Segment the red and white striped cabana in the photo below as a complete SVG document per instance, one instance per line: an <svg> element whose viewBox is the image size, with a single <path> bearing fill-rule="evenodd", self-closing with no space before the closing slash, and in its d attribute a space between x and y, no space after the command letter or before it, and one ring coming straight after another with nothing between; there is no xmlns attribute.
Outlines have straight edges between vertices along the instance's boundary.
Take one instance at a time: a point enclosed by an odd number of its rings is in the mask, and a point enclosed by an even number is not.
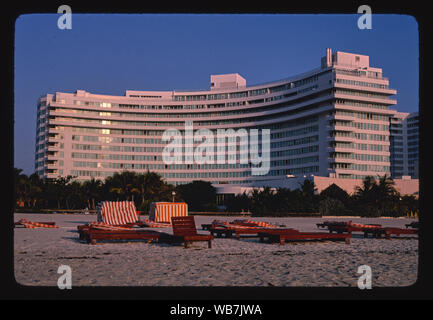
<svg viewBox="0 0 433 320"><path fill-rule="evenodd" d="M149 219L152 221L166 223L171 223L171 217L188 216L188 208L187 203L163 202L153 202L150 207L149 214Z"/></svg>
<svg viewBox="0 0 433 320"><path fill-rule="evenodd" d="M98 222L104 223L108 225L123 225L131 223L136 223L139 219L134 202L132 201L104 201L98 205L97 212Z"/></svg>

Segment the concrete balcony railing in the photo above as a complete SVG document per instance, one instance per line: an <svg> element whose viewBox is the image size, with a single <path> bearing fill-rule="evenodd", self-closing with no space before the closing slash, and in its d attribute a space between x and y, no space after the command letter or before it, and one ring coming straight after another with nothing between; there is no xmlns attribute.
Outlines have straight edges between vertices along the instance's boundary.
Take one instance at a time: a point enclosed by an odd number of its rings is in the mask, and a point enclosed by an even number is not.
<svg viewBox="0 0 433 320"><path fill-rule="evenodd" d="M355 117L354 116L344 115L336 114L332 114L334 115L329 116L329 120L336 120L347 121L351 121L351 122L355 121Z"/></svg>
<svg viewBox="0 0 433 320"><path fill-rule="evenodd" d="M333 94L336 99L343 99L360 101L368 103L375 103L387 105L395 105L398 101L394 99L381 98L377 97L372 97L360 95L337 92Z"/></svg>
<svg viewBox="0 0 433 320"><path fill-rule="evenodd" d="M333 130L349 132L353 132L357 129L352 126L343 126L345 125L334 124L333 126Z"/></svg>

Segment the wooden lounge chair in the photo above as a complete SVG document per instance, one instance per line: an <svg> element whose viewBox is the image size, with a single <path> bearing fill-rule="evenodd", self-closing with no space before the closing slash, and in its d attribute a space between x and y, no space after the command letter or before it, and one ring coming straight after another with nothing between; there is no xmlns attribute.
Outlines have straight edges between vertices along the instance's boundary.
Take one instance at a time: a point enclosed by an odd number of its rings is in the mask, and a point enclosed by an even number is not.
<svg viewBox="0 0 433 320"><path fill-rule="evenodd" d="M290 228L281 228L275 229L277 228L256 227L251 227L241 228L230 226L229 229L234 231L236 239L240 240L241 235L248 235L254 237L259 237L261 232L262 233L271 232L277 230L283 233L287 233L298 232L297 230Z"/></svg>
<svg viewBox="0 0 433 320"><path fill-rule="evenodd" d="M211 243L213 239L213 235L202 235L198 234L196 228L195 223L194 216L180 216L178 217L172 217L171 219L173 230L173 234L175 238L180 239L184 242L185 248L188 248L188 244L193 242L200 241L208 241L208 248L211 248Z"/></svg>
<svg viewBox="0 0 433 320"><path fill-rule="evenodd" d="M376 237L381 233L383 233L382 226L379 224L368 224L352 223L352 221L345 222L335 221L323 221L325 222L316 224L318 228L327 228L330 233L336 232L337 233L345 233L360 232L364 232L364 236L367 237L370 233Z"/></svg>
<svg viewBox="0 0 433 320"><path fill-rule="evenodd" d="M260 232L265 232L269 230L283 230L289 232L295 229L290 228L286 228L282 229L276 226L269 224L265 222L245 220L236 220L229 224L227 221L214 220L213 222L207 230L213 235L216 234L218 238L224 235L227 239L235 235L236 239L240 240L241 235L248 235L251 237L258 237Z"/></svg>
<svg viewBox="0 0 433 320"><path fill-rule="evenodd" d="M97 218L98 222L93 222L82 225L77 226L78 231L80 239L84 240L84 235L92 230L96 226L103 224L107 226L113 226L127 228L140 227L144 227L147 225L139 219L134 202L130 201L103 201L98 204L97 209ZM107 233L110 231L117 231L115 230L109 230L106 228Z"/></svg>
<svg viewBox="0 0 433 320"><path fill-rule="evenodd" d="M368 238L370 235L375 238L380 238L384 237L389 240L393 234L398 236L401 234L417 234L419 230L415 229L405 229L393 227L383 227L379 224L366 224L352 223L350 220L348 223L348 228L349 232L360 231L364 233L364 238Z"/></svg>
<svg viewBox="0 0 433 320"><path fill-rule="evenodd" d="M98 240L145 240L152 241L159 240L161 233L155 231L149 230L111 230L113 231L107 230L91 229L83 233L82 238L88 243L92 244L96 244Z"/></svg>
<svg viewBox="0 0 433 320"><path fill-rule="evenodd" d="M265 232L260 232L259 235L261 241L264 241L265 238L267 238L271 241L279 241L280 245L284 245L286 240L290 240L294 241L299 240L344 240L346 244L350 244L351 233L337 233L337 234L318 232L302 232L293 229L288 231L282 230L269 230Z"/></svg>
<svg viewBox="0 0 433 320"><path fill-rule="evenodd" d="M96 244L98 240L159 240L163 234L159 232L134 227L114 226L108 225L104 223L99 223L95 222L90 224L83 228L83 226L79 226L78 230L80 239L92 244Z"/></svg>
<svg viewBox="0 0 433 320"><path fill-rule="evenodd" d="M154 240L159 239L160 234L154 231L140 229L140 227L144 227L148 225L140 220L133 201L121 201L117 202L113 201L105 201L98 204L97 210L98 218L98 222L93 222L83 225L77 226L80 239L90 243L94 244L99 240Z"/></svg>
<svg viewBox="0 0 433 320"><path fill-rule="evenodd" d="M386 239L390 239L392 234L393 235L399 236L402 234L418 234L418 229L406 229L390 227L386 227L385 226L383 235L384 234Z"/></svg>

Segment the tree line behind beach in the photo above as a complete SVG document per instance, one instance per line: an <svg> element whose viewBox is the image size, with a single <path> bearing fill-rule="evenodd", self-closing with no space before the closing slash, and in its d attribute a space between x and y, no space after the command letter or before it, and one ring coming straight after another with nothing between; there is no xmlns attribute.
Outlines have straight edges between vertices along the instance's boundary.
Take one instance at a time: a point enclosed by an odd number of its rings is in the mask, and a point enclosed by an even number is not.
<svg viewBox="0 0 433 320"><path fill-rule="evenodd" d="M38 212L42 209L65 209L70 210L87 209L95 209L98 202L106 200L118 201L125 200L134 201L138 210L147 213L151 202L166 201L183 201L188 203L189 211L212 212L218 211L216 190L209 182L201 181L194 181L190 183L176 186L166 183L159 174L149 171L142 174L129 171L120 172L108 177L104 180L92 179L82 182L75 180L73 176L61 177L54 179L41 179L35 173L28 176L22 173L21 169L14 168L15 211L30 212ZM386 176L376 178L367 176L363 181L362 185L357 187L351 195L334 184L318 193L313 182L306 180L296 189L266 187L259 189L254 189L250 192L231 196L226 199L223 208L230 212L251 212L253 216L277 216L282 217L291 214L306 214L319 213L323 215L346 216L366 216L370 217L387 216L395 217L400 216L419 215L419 200L411 195L401 195L395 188L393 180Z"/></svg>

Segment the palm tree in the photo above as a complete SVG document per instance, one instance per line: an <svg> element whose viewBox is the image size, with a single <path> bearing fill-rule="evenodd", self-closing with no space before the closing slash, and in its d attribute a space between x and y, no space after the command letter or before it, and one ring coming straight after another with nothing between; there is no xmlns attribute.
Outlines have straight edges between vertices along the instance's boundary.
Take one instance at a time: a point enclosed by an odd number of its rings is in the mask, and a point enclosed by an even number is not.
<svg viewBox="0 0 433 320"><path fill-rule="evenodd" d="M227 200L227 205L226 203L227 209L228 211L237 212L245 211L249 211L250 210L251 200L249 196L247 195L245 191L241 194L237 194Z"/></svg>
<svg viewBox="0 0 433 320"><path fill-rule="evenodd" d="M317 190L313 181L306 179L305 179L303 183L304 184L299 185L301 186L301 197L305 212L315 212L319 210L319 196L315 194Z"/></svg>
<svg viewBox="0 0 433 320"><path fill-rule="evenodd" d="M358 199L361 199L365 201L368 201L375 198L374 195L376 185L376 181L374 177L372 176L368 176L366 177L365 177L362 183L362 186L356 186L355 189L354 197Z"/></svg>
<svg viewBox="0 0 433 320"><path fill-rule="evenodd" d="M377 206L377 194L376 190L377 186L375 178L372 176L368 176L363 179L362 186L356 186L355 191L352 198L353 200L353 206L352 210L362 216L376 216L380 215Z"/></svg>
<svg viewBox="0 0 433 320"><path fill-rule="evenodd" d="M392 216L397 214L398 210L398 200L400 196L394 185L394 181L389 176L385 175L377 180L371 176L366 177L363 181L362 186L357 186L353 198L357 204L358 210L361 208L362 212L371 215L388 215Z"/></svg>
<svg viewBox="0 0 433 320"><path fill-rule="evenodd" d="M393 216L398 215L400 194L394 187L395 183L389 176L385 175L380 177L376 188L376 194L377 207L381 210L381 214L384 215Z"/></svg>
<svg viewBox="0 0 433 320"><path fill-rule="evenodd" d="M385 174L384 176L380 177L376 188L377 195L381 200L385 200L396 195L398 195L398 193L394 186L396 184L395 183L390 177Z"/></svg>
<svg viewBox="0 0 433 320"><path fill-rule="evenodd" d="M73 176L69 175L65 177L60 177L60 176L52 181L48 180L47 182L52 184L54 188L56 193L58 209L62 208L62 204L63 200L68 208L68 186L67 186L71 181L73 178Z"/></svg>
<svg viewBox="0 0 433 320"><path fill-rule="evenodd" d="M23 203L26 201L26 188L27 180L28 180L26 175L22 173L23 169L14 168L14 178L15 204L18 202Z"/></svg>
<svg viewBox="0 0 433 320"><path fill-rule="evenodd" d="M177 186L177 194L181 196L188 204L189 209L192 211L213 211L217 209L216 200L216 190L210 182L200 180L196 180L190 183ZM167 196L170 189L165 189L166 194Z"/></svg>
<svg viewBox="0 0 433 320"><path fill-rule="evenodd" d="M100 199L101 192L102 186L102 181L93 177L91 178L93 179L85 181L83 185L82 186L83 191L85 195L87 203L89 208L95 209L96 207L95 203L97 199Z"/></svg>
<svg viewBox="0 0 433 320"><path fill-rule="evenodd" d="M67 193L65 194L67 194L65 198L66 205L66 209L74 209L78 207L82 207L86 202L85 197L83 190L82 184L80 182L76 181L71 181L70 183L65 186Z"/></svg>
<svg viewBox="0 0 433 320"><path fill-rule="evenodd" d="M275 213L276 208L276 204L274 199L275 195L275 191L269 187L264 187L263 190L257 189L255 187L251 193L251 209L252 213L256 216L260 216L267 215Z"/></svg>
<svg viewBox="0 0 433 320"><path fill-rule="evenodd" d="M31 200L31 205L32 207L36 207L39 201L42 196L42 182L38 174L34 173L30 175L28 179L30 183L30 191L29 196Z"/></svg>
<svg viewBox="0 0 433 320"><path fill-rule="evenodd" d="M133 197L134 189L136 185L137 181L137 173L129 171L124 171L120 173L116 172L113 176L107 178L106 183L109 187L108 189L110 193L116 194L118 198L117 199L122 198L120 199L131 200Z"/></svg>

